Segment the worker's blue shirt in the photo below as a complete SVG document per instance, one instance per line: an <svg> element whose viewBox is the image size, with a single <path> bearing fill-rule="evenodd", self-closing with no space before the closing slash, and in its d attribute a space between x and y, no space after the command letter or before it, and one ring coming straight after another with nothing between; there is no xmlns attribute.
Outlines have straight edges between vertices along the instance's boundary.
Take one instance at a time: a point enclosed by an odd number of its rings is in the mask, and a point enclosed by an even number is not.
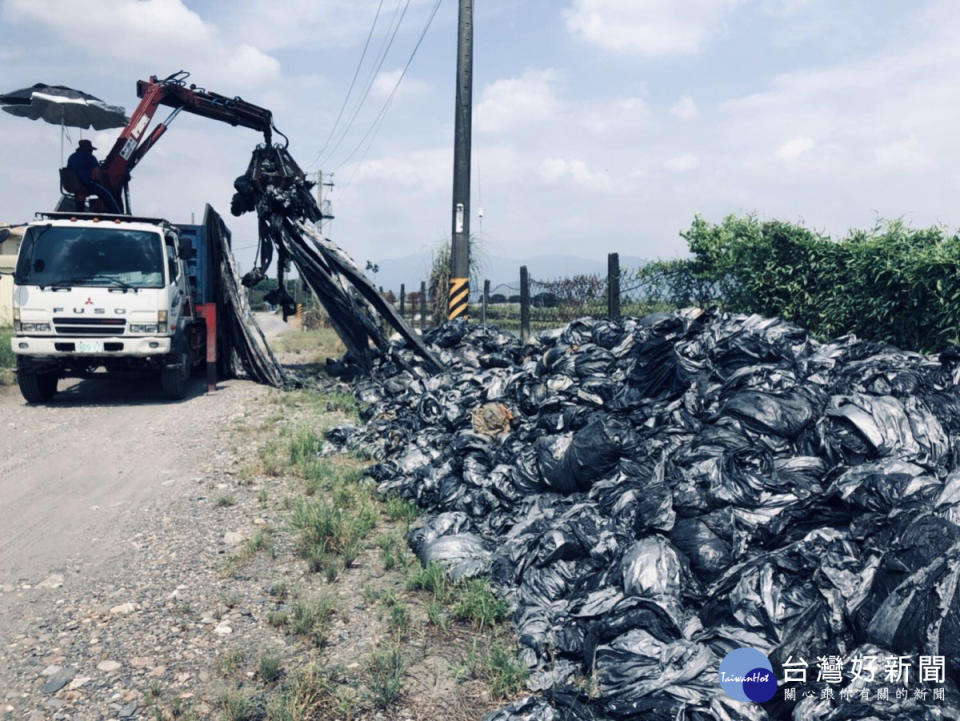
<svg viewBox="0 0 960 721"><path fill-rule="evenodd" d="M99 167L99 163L95 156L90 152L76 151L69 157L66 167L74 171L81 183L88 185L93 184L92 172L95 168Z"/></svg>

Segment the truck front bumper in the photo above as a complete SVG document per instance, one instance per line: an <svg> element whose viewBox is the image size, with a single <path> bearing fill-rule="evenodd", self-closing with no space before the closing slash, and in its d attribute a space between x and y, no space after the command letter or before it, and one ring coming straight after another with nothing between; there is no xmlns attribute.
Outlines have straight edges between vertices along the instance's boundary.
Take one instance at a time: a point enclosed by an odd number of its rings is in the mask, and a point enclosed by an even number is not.
<svg viewBox="0 0 960 721"><path fill-rule="evenodd" d="M168 336L126 336L95 338L84 337L19 335L11 338L11 347L15 355L35 357L118 357L129 356L144 357L164 355L170 352L172 339Z"/></svg>

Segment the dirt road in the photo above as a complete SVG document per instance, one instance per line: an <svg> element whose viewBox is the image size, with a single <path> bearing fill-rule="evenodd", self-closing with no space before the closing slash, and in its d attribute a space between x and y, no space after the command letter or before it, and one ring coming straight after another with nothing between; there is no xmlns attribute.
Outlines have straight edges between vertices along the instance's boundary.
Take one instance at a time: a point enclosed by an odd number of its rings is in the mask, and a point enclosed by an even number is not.
<svg viewBox="0 0 960 721"><path fill-rule="evenodd" d="M187 399L177 403L163 401L158 382L151 378L138 381L61 381L61 392L46 406L26 406L15 387L0 388L0 718L111 718L123 711L124 698L107 668L127 665L129 657L150 656L150 635L139 627L99 629L117 605L134 613L170 596L179 587L206 583L222 562L224 533L230 530L223 518L209 512L219 488L230 489L237 469L234 450L242 441L233 428L260 412L270 389L243 381L223 381L215 394L205 395L203 383L195 382ZM86 676L77 693L101 688L110 693L88 714L64 709L64 698L53 698L51 689L62 677L73 683ZM169 560L189 557L189 567ZM111 649L110 640L122 645ZM129 615L120 610L113 617Z"/></svg>

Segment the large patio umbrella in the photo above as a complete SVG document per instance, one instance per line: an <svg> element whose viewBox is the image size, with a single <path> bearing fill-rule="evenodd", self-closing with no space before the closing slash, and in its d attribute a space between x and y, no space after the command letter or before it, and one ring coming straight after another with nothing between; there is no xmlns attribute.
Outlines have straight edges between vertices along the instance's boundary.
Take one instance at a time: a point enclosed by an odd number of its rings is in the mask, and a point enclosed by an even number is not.
<svg viewBox="0 0 960 721"><path fill-rule="evenodd" d="M36 120L41 119L49 123L61 125L61 164L63 152L63 136L65 127L100 130L125 126L128 120L122 107L110 105L90 94L64 86L53 86L39 83L34 86L17 90L0 95L0 108L11 114Z"/></svg>

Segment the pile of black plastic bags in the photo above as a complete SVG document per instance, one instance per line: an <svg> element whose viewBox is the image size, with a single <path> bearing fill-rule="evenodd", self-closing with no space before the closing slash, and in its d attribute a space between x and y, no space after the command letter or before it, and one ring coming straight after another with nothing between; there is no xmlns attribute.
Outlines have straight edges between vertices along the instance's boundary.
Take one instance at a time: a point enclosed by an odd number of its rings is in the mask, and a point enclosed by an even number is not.
<svg viewBox="0 0 960 721"><path fill-rule="evenodd" d="M954 384L960 377L955 356L928 357L846 337L820 344L800 328L780 320L691 310L616 321L583 319L525 342L495 329L455 322L426 333L423 339L446 369L436 374L399 339L355 387L365 424L331 430L326 450L361 449L379 461L369 470L383 493L401 495L426 511L409 540L421 561L442 563L453 578L483 575L512 602L515 628L533 695L488 716L489 721L564 719L760 720L923 719L960 718L960 525L960 400ZM721 689L717 667L727 653L745 646L765 653L782 681L784 663L808 663L807 684L788 697L786 683L767 704L736 701ZM818 681L817 658L880 658L874 678L846 673L827 695ZM882 659L911 657L914 675L905 683L887 683ZM944 679L919 682L916 665L921 655L945 660ZM890 686L889 701L875 691Z"/></svg>

